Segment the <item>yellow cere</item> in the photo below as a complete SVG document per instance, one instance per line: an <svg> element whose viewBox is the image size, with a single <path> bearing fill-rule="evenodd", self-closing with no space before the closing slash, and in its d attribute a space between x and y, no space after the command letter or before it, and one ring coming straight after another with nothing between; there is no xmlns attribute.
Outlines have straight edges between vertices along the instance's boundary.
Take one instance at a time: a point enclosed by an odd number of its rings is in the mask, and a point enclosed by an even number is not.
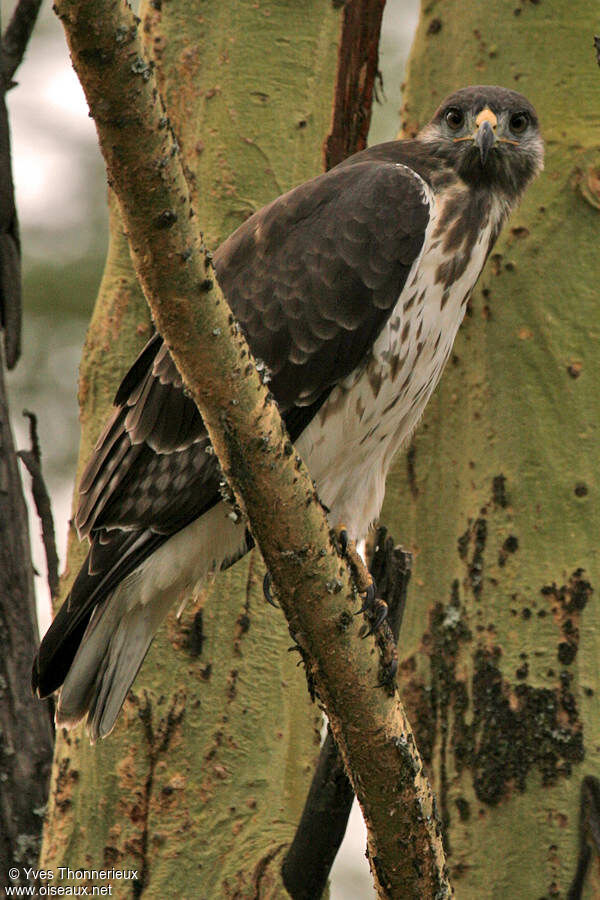
<svg viewBox="0 0 600 900"><path fill-rule="evenodd" d="M495 114L487 107L480 112L476 118L475 122L478 127L485 121L489 122L492 128L495 128L497 125L497 118Z"/></svg>

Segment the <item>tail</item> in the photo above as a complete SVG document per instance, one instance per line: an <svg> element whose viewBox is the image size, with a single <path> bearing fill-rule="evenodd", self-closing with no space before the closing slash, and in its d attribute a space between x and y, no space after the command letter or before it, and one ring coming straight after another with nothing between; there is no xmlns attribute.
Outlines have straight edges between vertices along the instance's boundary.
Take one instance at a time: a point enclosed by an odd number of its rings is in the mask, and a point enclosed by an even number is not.
<svg viewBox="0 0 600 900"><path fill-rule="evenodd" d="M74 726L87 715L87 730L92 743L109 734L153 639L174 601L174 593L169 590L159 591L147 597L148 580L142 578L142 567L132 573L97 603L81 603L77 583L55 618L41 645L33 664L32 688L39 697L45 697L60 688L55 714L57 725Z"/></svg>
<svg viewBox="0 0 600 900"><path fill-rule="evenodd" d="M172 605L212 571L226 568L247 552L254 543L242 523L234 524L219 504L173 536L153 536L150 532L126 535L102 546L94 545L75 581L71 593L60 610L43 640L33 666L32 685L35 693L44 698L61 687L56 709L56 723L71 727L87 716L87 730L92 743L109 734L155 635ZM111 558L110 565L100 565L100 555ZM142 555L142 562L132 568Z"/></svg>
<svg viewBox="0 0 600 900"><path fill-rule="evenodd" d="M118 715L155 635L173 603L173 595L169 593L144 604L135 599L135 588L127 578L102 605L95 608L61 689L56 709L56 722L70 727L87 715L87 731L92 743L110 733L114 726Z"/></svg>

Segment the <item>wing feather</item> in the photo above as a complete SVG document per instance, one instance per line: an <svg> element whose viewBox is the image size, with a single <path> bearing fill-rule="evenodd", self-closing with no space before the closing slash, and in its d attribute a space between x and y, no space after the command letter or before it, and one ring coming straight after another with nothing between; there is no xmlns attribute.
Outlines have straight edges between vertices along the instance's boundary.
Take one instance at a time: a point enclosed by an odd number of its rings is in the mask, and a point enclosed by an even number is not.
<svg viewBox="0 0 600 900"><path fill-rule="evenodd" d="M360 364L390 314L422 245L430 213L420 179L401 162L402 144L387 144L386 158L368 151L281 197L253 216L216 251L214 259L218 279L255 355L266 363L274 375L270 386L284 414L295 404L310 404Z"/></svg>
<svg viewBox="0 0 600 900"><path fill-rule="evenodd" d="M411 267L420 252L429 215L420 179L401 163L402 143L394 143L368 151L278 198L246 221L213 255L217 277L255 355L272 371L271 388L296 437L309 421L295 410L303 406L311 417L335 384L349 375L364 360L398 298ZM147 529L164 534L182 527L218 499L219 470L214 457L207 453L208 437L196 406L183 389L182 380L162 339L155 333L135 361L115 395L117 409L99 441L81 480L81 503L75 520L82 535L106 529Z"/></svg>
<svg viewBox="0 0 600 900"><path fill-rule="evenodd" d="M335 385L362 365L398 299L411 268L421 250L429 214L420 179L404 165L402 144L394 143L362 153L329 172L285 194L247 220L213 255L218 279L256 357L271 370L271 387L294 441L301 433ZM164 541L219 502L220 470L199 412L183 388L182 380L160 335L154 334L137 358L116 392L114 411L83 474L76 523L81 536L90 537L91 551L41 650L35 676L44 691L60 683L95 606ZM63 652L58 671L53 671L51 661Z"/></svg>

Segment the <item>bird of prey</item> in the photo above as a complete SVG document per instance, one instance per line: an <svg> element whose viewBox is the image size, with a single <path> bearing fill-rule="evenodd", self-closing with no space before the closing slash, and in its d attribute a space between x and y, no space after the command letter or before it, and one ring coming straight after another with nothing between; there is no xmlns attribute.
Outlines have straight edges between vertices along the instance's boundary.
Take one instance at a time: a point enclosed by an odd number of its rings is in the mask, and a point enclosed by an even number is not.
<svg viewBox="0 0 600 900"><path fill-rule="evenodd" d="M270 385L290 435L307 464L332 524L345 523L350 539L361 540L381 510L387 471L395 452L414 429L446 363L472 289L508 215L543 164L543 146L535 110L523 95L497 86L473 86L459 90L445 100L415 139L389 142L359 152L326 173L285 193L247 219L213 254L217 278L259 366L269 373ZM171 605L213 571L223 569L244 554L253 541L243 522L234 520L220 493L220 470L200 414L188 395L160 334L153 335L118 388L114 409L82 477L76 523L81 538L89 538L90 550L68 596L41 644L33 669L33 687L42 698L61 687L56 713L57 723L71 725L85 717L92 741L109 733L150 644Z"/></svg>

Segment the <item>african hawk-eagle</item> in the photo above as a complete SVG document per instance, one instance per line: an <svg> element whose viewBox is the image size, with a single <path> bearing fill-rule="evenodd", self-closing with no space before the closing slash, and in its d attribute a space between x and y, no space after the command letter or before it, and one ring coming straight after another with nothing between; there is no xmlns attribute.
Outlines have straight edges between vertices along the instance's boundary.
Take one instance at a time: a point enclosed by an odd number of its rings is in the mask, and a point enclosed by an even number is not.
<svg viewBox="0 0 600 900"><path fill-rule="evenodd" d="M413 140L387 142L356 154L333 169L279 197L248 219L214 252L217 278L257 360L269 371L270 385L291 437L307 463L332 524L344 522L352 539L362 539L382 507L387 470L396 451L415 427L447 361L470 294L506 218L544 162L536 112L524 96L502 87L474 86L456 92L442 103L429 123ZM153 335L116 391L115 409L82 476L76 523L80 536L89 538L91 548L68 596L43 641L34 665L33 685L42 698L61 687L56 713L58 723L72 724L86 716L92 740L109 733L156 631L174 601L213 571L242 556L251 541L244 523L234 521L218 490L221 474L200 414L185 389L160 334Z"/></svg>

